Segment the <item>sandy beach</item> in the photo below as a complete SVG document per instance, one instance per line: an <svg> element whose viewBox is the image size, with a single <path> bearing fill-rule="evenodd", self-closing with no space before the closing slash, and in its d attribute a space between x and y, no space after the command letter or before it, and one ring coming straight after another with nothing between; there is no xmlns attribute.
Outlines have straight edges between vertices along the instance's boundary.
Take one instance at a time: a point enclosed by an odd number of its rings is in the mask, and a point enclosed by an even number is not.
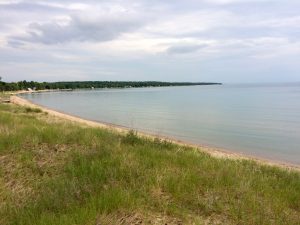
<svg viewBox="0 0 300 225"><path fill-rule="evenodd" d="M298 165L277 161L265 159L247 155L234 152L224 149L212 147L201 145L197 145L167 137L158 135L155 135L144 132L137 131L137 135L148 138L153 139L157 138L171 142L179 145L192 147L200 151L206 152L212 156L220 158L226 158L240 160L244 159L247 160L252 160L265 165L276 166L284 169L291 170L295 170L300 171L300 165ZM53 110L33 103L17 95L21 93L30 93L26 91L21 92L14 93L10 98L10 102L17 105L28 107L38 108L52 116L53 116L73 122L92 127L97 127L112 130L120 133L125 134L131 129L129 128L107 123L88 120L75 116Z"/></svg>

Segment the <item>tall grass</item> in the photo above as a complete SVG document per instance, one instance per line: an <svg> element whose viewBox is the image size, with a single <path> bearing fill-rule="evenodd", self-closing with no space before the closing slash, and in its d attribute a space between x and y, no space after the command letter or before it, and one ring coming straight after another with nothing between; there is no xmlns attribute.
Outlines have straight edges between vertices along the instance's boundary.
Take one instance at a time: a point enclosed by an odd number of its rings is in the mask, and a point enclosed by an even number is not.
<svg viewBox="0 0 300 225"><path fill-rule="evenodd" d="M0 224L135 224L139 222L148 224L300 224L300 173L263 165L247 160L218 159L198 150L173 144L157 139L153 141L138 137L131 131L125 136L108 130L84 127L55 119L47 115L11 105L0 105Z"/></svg>

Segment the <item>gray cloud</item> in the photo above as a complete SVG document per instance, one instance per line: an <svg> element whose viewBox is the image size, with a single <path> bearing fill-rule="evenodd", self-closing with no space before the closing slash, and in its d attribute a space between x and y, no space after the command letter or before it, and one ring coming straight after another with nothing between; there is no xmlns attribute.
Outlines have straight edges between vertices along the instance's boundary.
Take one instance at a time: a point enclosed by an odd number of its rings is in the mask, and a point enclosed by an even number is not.
<svg viewBox="0 0 300 225"><path fill-rule="evenodd" d="M137 79L141 78L147 80L181 80L184 74L187 80L198 80L200 71L202 71L201 80L239 81L250 80L271 80L275 72L279 78L283 74L291 80L300 79L299 75L300 67L299 63L300 49L299 14L300 0L286 0L283 5L281 0L155 0L88 0L84 1L74 0L0 0L0 60L5 63L0 64L0 72L5 74L13 80L24 79L37 79L39 74L43 74L40 80L55 80L64 74L69 73L69 80L75 79L71 74L76 74L84 79L120 79ZM244 68L251 68L247 73ZM169 57L174 55L179 57Z"/></svg>
<svg viewBox="0 0 300 225"><path fill-rule="evenodd" d="M83 42L100 42L112 40L118 37L122 34L128 32L133 31L141 27L144 23L140 20L138 20L133 16L128 16L124 15L116 16L115 15L109 16L92 17L88 18L83 16L72 16L70 22L66 24L61 24L57 22L41 23L32 23L28 26L27 37L18 36L14 36L10 38L10 43L24 42L28 42L48 44L56 44L70 42L74 41Z"/></svg>
<svg viewBox="0 0 300 225"><path fill-rule="evenodd" d="M166 52L169 54L183 54L192 53L204 48L208 47L208 45L204 44L182 44L178 45L179 44L172 46L168 48L167 48Z"/></svg>

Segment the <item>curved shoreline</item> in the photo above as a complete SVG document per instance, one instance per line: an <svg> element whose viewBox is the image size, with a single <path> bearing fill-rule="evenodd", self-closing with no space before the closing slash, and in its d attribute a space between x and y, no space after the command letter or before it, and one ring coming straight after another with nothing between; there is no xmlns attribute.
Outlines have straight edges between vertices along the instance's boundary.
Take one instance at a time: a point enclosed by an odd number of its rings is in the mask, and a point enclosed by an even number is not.
<svg viewBox="0 0 300 225"><path fill-rule="evenodd" d="M179 140L171 137L153 134L141 131L137 131L137 135L143 137L153 139L157 138L168 141L175 144L191 147L203 152L207 153L214 157L222 158L226 158L240 160L252 160L260 164L274 166L279 167L284 169L300 171L300 165L279 161L262 158L234 152L225 149L207 146L199 144L194 144L184 141ZM92 127L102 128L112 130L124 134L131 130L130 128L123 126L101 122L84 119L77 116L72 115L62 112L57 111L34 103L30 101L16 95L16 94L27 93L31 93L27 91L19 92L13 94L10 98L10 102L14 104L27 107L31 107L38 108L50 115L73 122L78 123Z"/></svg>

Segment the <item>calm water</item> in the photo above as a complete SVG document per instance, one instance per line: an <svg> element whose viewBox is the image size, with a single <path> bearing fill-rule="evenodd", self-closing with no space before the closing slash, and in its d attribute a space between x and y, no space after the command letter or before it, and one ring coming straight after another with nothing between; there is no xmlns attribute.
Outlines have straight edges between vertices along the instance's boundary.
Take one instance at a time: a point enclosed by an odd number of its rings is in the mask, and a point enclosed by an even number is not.
<svg viewBox="0 0 300 225"><path fill-rule="evenodd" d="M58 92L38 94L28 94L23 96L31 101L50 108L88 119L120 125L156 134L169 136L196 144L201 144L228 149L245 154L293 163L300 164L300 84L275 86L269 85L233 85L211 86L177 87L151 88L125 89L107 89L65 92Z"/></svg>

